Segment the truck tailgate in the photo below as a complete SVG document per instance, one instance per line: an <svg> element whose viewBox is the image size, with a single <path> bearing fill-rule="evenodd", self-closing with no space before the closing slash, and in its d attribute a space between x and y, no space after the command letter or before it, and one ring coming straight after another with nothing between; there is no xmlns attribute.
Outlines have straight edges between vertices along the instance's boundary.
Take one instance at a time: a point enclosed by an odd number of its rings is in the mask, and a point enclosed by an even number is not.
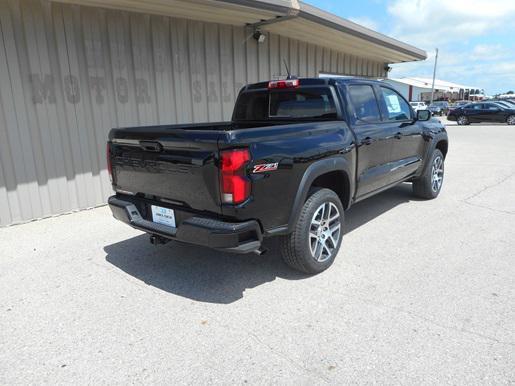
<svg viewBox="0 0 515 386"><path fill-rule="evenodd" d="M224 133L222 124L215 124L203 129L193 125L185 125L180 128L176 125L168 127L150 127L123 129L113 129L110 133L110 146L114 186L116 190L146 195L159 200L165 200L198 210L220 213L221 209L219 182L219 170L217 166L218 152L218 140Z"/></svg>

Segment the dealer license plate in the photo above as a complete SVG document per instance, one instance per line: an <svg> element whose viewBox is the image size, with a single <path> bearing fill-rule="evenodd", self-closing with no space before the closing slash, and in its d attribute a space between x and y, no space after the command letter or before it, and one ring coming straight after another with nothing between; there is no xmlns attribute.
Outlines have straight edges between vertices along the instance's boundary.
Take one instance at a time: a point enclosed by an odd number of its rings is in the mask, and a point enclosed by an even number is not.
<svg viewBox="0 0 515 386"><path fill-rule="evenodd" d="M152 212L152 216L153 222L169 226L175 228L176 226L174 210L172 209L156 206L152 205L151 208Z"/></svg>

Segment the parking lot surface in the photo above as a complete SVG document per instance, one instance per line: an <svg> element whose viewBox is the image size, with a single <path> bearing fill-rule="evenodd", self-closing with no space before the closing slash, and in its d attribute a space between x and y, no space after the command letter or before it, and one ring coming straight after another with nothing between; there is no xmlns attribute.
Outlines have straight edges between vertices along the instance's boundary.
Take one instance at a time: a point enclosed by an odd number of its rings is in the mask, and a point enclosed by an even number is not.
<svg viewBox="0 0 515 386"><path fill-rule="evenodd" d="M346 234L336 263L323 274L309 277L289 270L273 250L264 255L233 255L172 243L157 247L150 245L147 236L114 220L106 207L0 229L0 384L38 383L238 383L323 384L327 383L484 384L515 383L515 127L481 125L449 127L450 144L443 190L438 200L420 201L411 197L411 185L404 184L354 206L346 215Z"/></svg>

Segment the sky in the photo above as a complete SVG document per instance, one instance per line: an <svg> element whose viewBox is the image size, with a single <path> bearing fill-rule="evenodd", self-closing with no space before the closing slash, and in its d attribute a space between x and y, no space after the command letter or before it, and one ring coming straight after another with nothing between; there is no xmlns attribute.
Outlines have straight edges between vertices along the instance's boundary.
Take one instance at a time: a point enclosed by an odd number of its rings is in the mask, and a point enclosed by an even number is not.
<svg viewBox="0 0 515 386"><path fill-rule="evenodd" d="M359 24L425 50L428 55L427 61L391 65L393 68L389 75L392 79L408 76L431 78L434 64L435 48L439 48L437 75L438 79L481 88L489 95L515 90L515 12L515 0L332 0L304 0L305 2Z"/></svg>

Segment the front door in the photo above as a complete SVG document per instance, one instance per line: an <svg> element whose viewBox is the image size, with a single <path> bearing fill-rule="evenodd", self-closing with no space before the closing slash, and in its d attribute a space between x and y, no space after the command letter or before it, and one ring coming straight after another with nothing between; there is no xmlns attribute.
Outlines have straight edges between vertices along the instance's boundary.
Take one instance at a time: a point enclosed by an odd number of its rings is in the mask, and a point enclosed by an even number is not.
<svg viewBox="0 0 515 386"><path fill-rule="evenodd" d="M479 103L474 103L476 104L471 104L466 106L464 109L465 114L470 122L481 122L481 115L483 111L483 104Z"/></svg>
<svg viewBox="0 0 515 386"><path fill-rule="evenodd" d="M419 168L424 150L423 131L422 125L414 119L414 113L405 99L396 91L388 87L380 86L379 99L384 119L384 129L392 140L389 142L390 148L389 175L388 179L390 183L401 181L411 176Z"/></svg>

